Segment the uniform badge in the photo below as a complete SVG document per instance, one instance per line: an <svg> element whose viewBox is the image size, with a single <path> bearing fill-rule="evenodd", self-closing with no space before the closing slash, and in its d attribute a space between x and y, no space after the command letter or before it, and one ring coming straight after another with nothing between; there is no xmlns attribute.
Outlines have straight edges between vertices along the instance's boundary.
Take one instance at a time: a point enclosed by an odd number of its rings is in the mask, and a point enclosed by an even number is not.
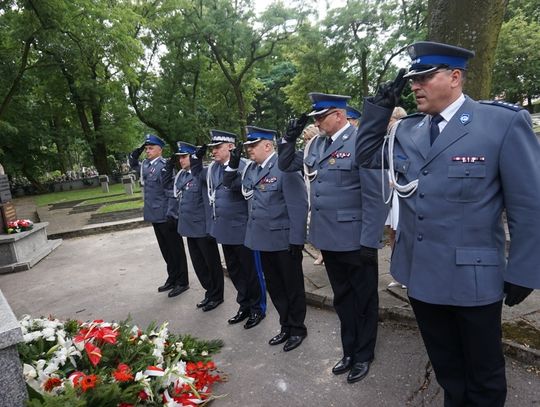
<svg viewBox="0 0 540 407"><path fill-rule="evenodd" d="M345 135L342 137L345 142L349 137L349 135Z"/></svg>
<svg viewBox="0 0 540 407"><path fill-rule="evenodd" d="M262 179L260 183L263 184L272 184L276 182L277 181L277 177L273 176L274 177L266 177Z"/></svg>
<svg viewBox="0 0 540 407"><path fill-rule="evenodd" d="M456 162L469 163L481 162L485 162L485 157L483 156L454 156L453 158L452 156L452 161Z"/></svg>
<svg viewBox="0 0 540 407"><path fill-rule="evenodd" d="M467 113L463 113L460 117L459 119L462 124L463 124L467 123L470 119L470 115Z"/></svg>
<svg viewBox="0 0 540 407"><path fill-rule="evenodd" d="M421 121L417 126L417 128L423 127L425 123L425 121Z"/></svg>
<svg viewBox="0 0 540 407"><path fill-rule="evenodd" d="M330 166L331 165L334 165L336 163L336 159L335 158L331 158L329 161Z"/></svg>

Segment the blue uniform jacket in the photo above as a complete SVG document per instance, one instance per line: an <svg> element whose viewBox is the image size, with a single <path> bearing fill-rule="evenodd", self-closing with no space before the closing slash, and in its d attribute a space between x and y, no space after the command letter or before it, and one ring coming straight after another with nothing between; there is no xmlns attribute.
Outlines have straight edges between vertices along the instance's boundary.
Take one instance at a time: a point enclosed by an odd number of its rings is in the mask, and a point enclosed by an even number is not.
<svg viewBox="0 0 540 407"><path fill-rule="evenodd" d="M232 245L243 245L245 236L248 212L247 203L241 192L241 171L246 164L243 159L230 187L226 187L223 183L224 166L214 162L202 171L202 179L208 192L208 195L213 196L214 204L209 199L209 207L211 215L209 222L209 234L215 238L218 243Z"/></svg>
<svg viewBox="0 0 540 407"><path fill-rule="evenodd" d="M253 191L253 195L249 201L249 215L244 245L253 250L266 251L278 251L287 250L290 244L303 245L305 241L308 206L306 187L301 172L283 172L278 168L277 161L278 157L275 153L260 172L256 163L252 162L244 174L243 185L246 191Z"/></svg>
<svg viewBox="0 0 540 407"><path fill-rule="evenodd" d="M411 197L400 199L400 216L390 270L397 281L408 286L410 297L429 303L463 306L479 306L499 301L503 296L503 282L508 281L525 287L540 288L540 251L538 247L540 228L540 145L532 130L530 117L527 112L493 104L476 102L468 98L447 124L431 147L429 139L429 117L418 114L404 119L397 128L394 152L394 168L399 174L399 183L404 184L418 178L418 189ZM391 111L365 101L363 121L359 137L359 160L370 167L380 166L380 151L382 139ZM505 258L505 234L501 213L506 210L511 241L508 259Z"/></svg>
<svg viewBox="0 0 540 407"><path fill-rule="evenodd" d="M175 180L176 191L178 198L178 233L182 236L193 238L198 238L207 236L206 218L206 207L203 197L207 192L201 180L202 172L193 165L190 171L181 170ZM200 162L195 165L200 166Z"/></svg>
<svg viewBox="0 0 540 407"><path fill-rule="evenodd" d="M142 180L144 191L144 203L143 214L144 220L153 223L163 223L167 221L169 201L174 198L172 188L172 174L165 169L166 161L163 157L159 157L152 163L146 159L140 162L135 158L130 156L130 165L133 170L138 170L142 167Z"/></svg>
<svg viewBox="0 0 540 407"><path fill-rule="evenodd" d="M311 144L305 162L311 171L317 170L317 176L311 181L310 190L311 216L308 239L317 249L333 251L349 251L358 250L362 246L380 249L384 225L388 211L388 206L384 204L381 188L381 172L360 167L356 160L356 127L350 126L325 150L325 137L319 137ZM287 172L301 170L303 166L303 151L296 152L294 143L279 143L278 148L280 169Z"/></svg>

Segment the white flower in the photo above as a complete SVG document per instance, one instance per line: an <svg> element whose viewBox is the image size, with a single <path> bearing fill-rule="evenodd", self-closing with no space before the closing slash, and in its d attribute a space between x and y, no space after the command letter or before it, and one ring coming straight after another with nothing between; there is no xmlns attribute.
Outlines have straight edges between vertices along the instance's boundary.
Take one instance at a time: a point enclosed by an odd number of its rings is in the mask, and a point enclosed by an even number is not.
<svg viewBox="0 0 540 407"><path fill-rule="evenodd" d="M46 341L55 341L55 329L50 327L46 327L48 328L43 329L42 334Z"/></svg>
<svg viewBox="0 0 540 407"><path fill-rule="evenodd" d="M201 356L208 356L208 352L205 350L204 349L201 353Z"/></svg>
<svg viewBox="0 0 540 407"><path fill-rule="evenodd" d="M37 373L35 368L33 366L26 364L24 364L23 367L23 374L26 380L27 379L33 379L37 377Z"/></svg>

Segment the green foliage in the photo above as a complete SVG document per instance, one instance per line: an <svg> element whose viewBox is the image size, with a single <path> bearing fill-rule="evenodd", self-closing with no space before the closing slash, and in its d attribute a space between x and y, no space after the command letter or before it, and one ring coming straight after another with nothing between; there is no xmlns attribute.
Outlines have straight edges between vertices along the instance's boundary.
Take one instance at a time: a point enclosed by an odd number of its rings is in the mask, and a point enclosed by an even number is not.
<svg viewBox="0 0 540 407"><path fill-rule="evenodd" d="M540 54L537 47L540 42L540 22L526 17L522 12L514 10L513 17L502 25L495 59L492 89L493 96L503 96L508 102L521 103L527 99L530 105L532 98L540 96Z"/></svg>

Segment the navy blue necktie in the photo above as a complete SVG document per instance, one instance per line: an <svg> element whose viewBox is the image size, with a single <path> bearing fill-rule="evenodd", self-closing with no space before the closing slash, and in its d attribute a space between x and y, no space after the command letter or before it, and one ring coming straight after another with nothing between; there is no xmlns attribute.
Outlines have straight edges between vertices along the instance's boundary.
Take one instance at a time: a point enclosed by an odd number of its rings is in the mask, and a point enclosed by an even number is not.
<svg viewBox="0 0 540 407"><path fill-rule="evenodd" d="M438 114L434 116L433 116L431 120L430 127L430 144L432 145L438 136L440 132L438 124L445 119L440 115Z"/></svg>
<svg viewBox="0 0 540 407"><path fill-rule="evenodd" d="M331 136L327 136L326 142L326 146L325 149L327 149L331 146L332 142L333 141Z"/></svg>

